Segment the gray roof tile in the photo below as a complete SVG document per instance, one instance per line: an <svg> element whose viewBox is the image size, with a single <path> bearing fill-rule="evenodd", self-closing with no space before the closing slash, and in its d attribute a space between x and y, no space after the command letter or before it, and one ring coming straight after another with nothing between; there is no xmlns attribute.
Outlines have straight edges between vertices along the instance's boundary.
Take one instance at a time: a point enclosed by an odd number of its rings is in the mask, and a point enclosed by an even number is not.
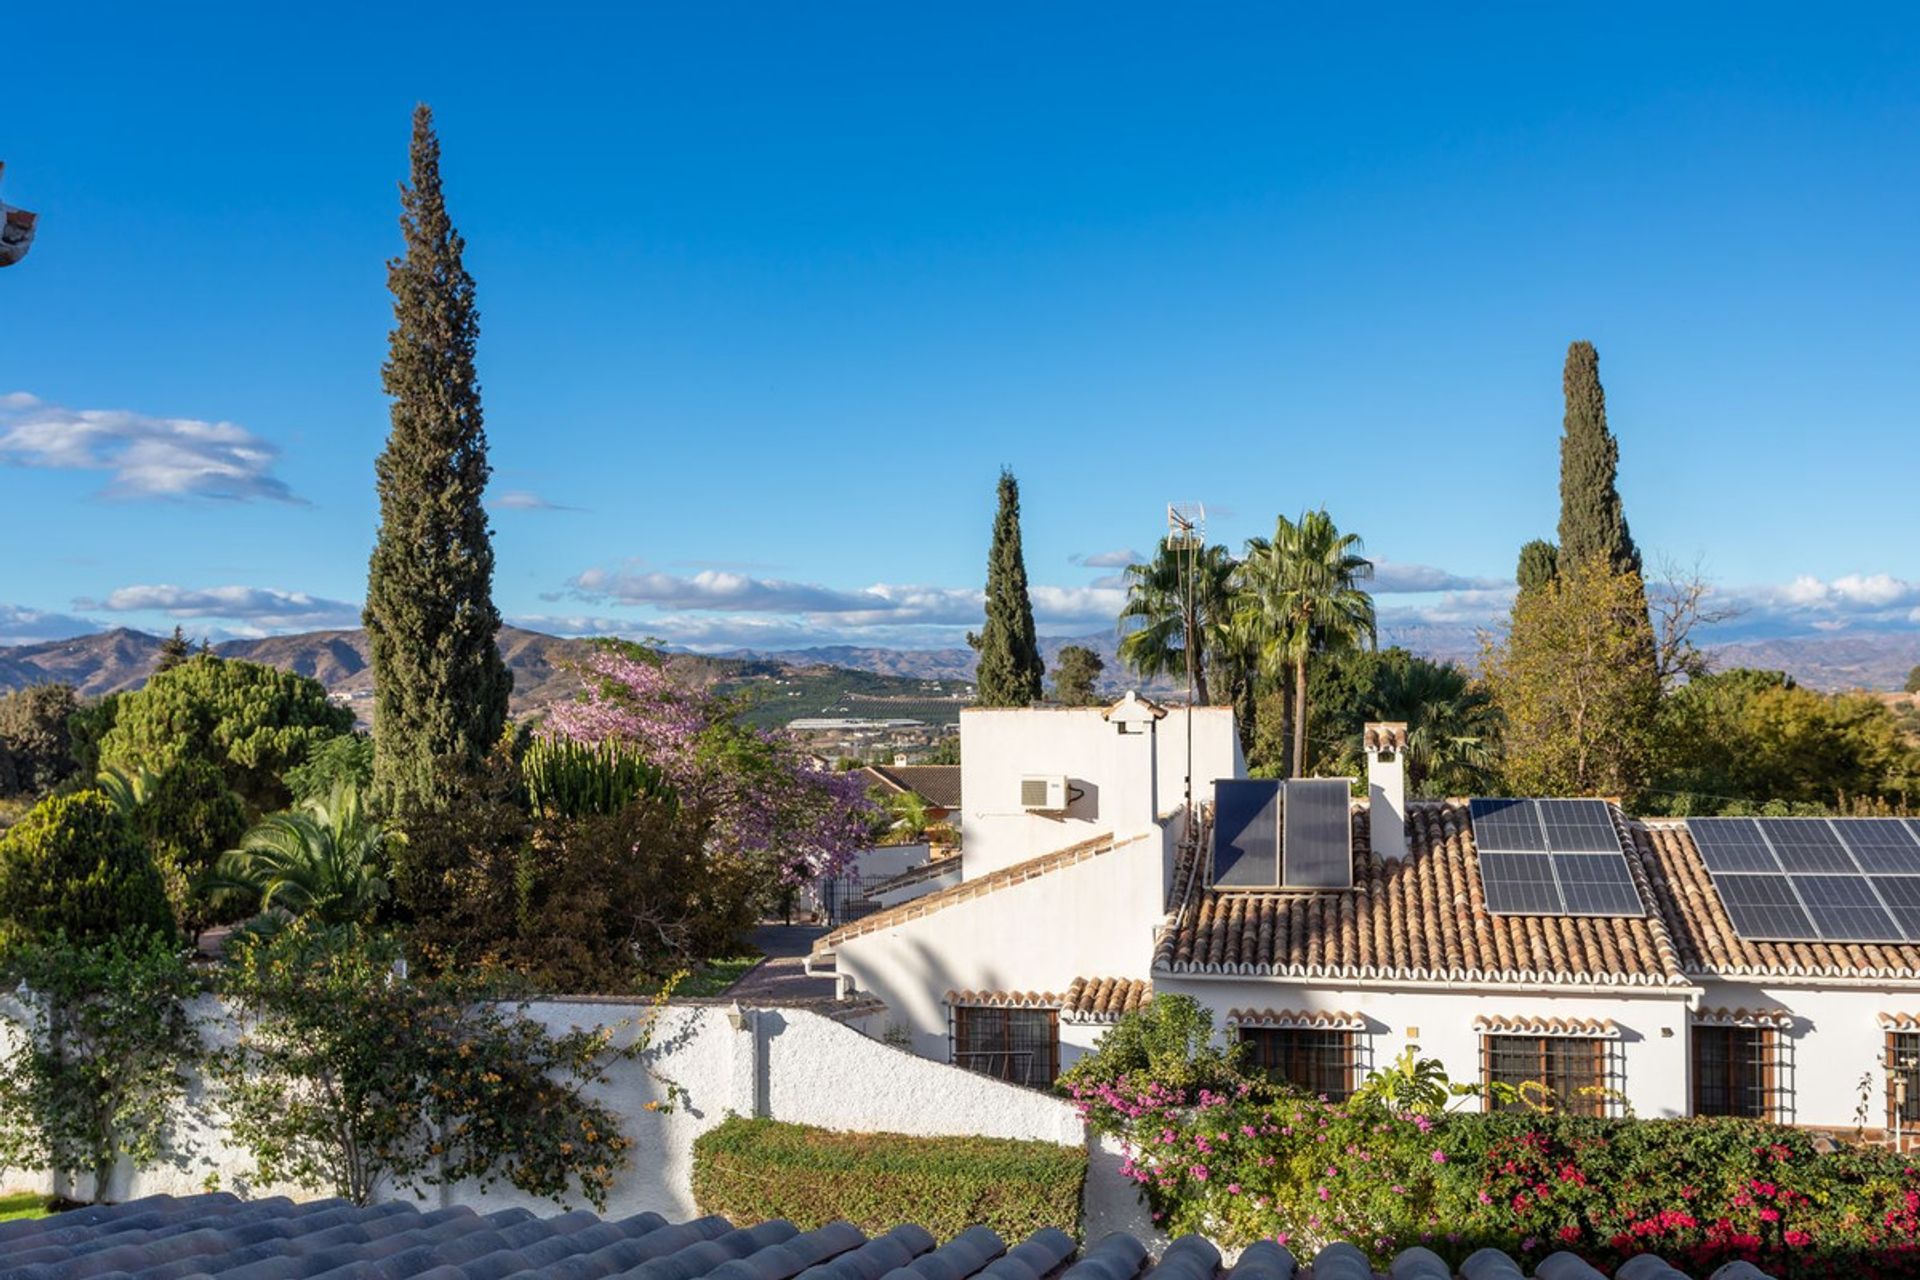
<svg viewBox="0 0 1920 1280"><path fill-rule="evenodd" d="M1155 1263L1140 1240L1111 1234L1083 1250L1064 1232L1045 1228L1011 1247L986 1226L972 1226L941 1246L923 1227L908 1224L871 1239L846 1221L803 1232L784 1220L738 1229L717 1216L673 1225L653 1212L610 1221L582 1211L541 1216L520 1208L480 1214L464 1206L427 1211L400 1202L361 1208L337 1200L296 1203L277 1198L249 1202L222 1193L174 1198L163 1196L0 1225L0 1280L488 1280L1004 1280L1301 1280L1303 1272L1292 1252L1269 1240L1248 1247L1226 1271L1219 1250L1198 1235L1176 1238ZM1313 1257L1303 1280L1376 1280L1367 1257L1349 1244L1332 1244ZM1447 1263L1433 1251L1415 1246L1395 1256L1390 1280L1455 1280ZM1504 1252L1482 1248L1459 1267L1463 1280L1525 1280L1524 1270ZM1571 1253L1559 1252L1539 1262L1536 1280L1602 1280L1601 1272ZM1614 1280L1682 1280L1668 1261L1646 1254L1621 1265ZM1715 1272L1711 1280L1768 1280L1748 1263L1731 1263Z"/></svg>

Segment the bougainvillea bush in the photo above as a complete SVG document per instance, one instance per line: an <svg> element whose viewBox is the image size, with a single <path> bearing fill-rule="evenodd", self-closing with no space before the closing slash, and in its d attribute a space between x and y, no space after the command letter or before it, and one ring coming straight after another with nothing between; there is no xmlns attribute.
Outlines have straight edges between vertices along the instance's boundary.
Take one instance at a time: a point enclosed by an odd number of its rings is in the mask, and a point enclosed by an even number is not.
<svg viewBox="0 0 1920 1280"><path fill-rule="evenodd" d="M1308 1252L1333 1239L1348 1239L1384 1265L1396 1250L1420 1243L1455 1261L1487 1244L1534 1261L1561 1248L1606 1266L1640 1252L1655 1252L1699 1274L1733 1259L1747 1259L1778 1275L1920 1276L1920 1173L1909 1159L1880 1148L1839 1145L1788 1127L1736 1119L1594 1119L1534 1111L1480 1113L1403 1105L1386 1091L1364 1089L1346 1104L1274 1093L1249 1081L1224 1090L1186 1090L1131 1078L1074 1090L1091 1124L1122 1137L1128 1152L1124 1170L1139 1184L1158 1221L1174 1233L1195 1231L1236 1246L1266 1237Z"/></svg>

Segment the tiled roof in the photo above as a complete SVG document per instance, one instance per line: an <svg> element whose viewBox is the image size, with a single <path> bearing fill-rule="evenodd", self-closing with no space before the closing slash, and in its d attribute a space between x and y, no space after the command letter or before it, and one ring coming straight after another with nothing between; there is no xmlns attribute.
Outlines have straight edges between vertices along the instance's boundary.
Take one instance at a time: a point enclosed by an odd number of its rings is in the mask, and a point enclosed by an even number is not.
<svg viewBox="0 0 1920 1280"><path fill-rule="evenodd" d="M918 794L932 807L956 811L962 806L961 765L921 765L901 766L870 765L864 771L897 792L912 792Z"/></svg>
<svg viewBox="0 0 1920 1280"><path fill-rule="evenodd" d="M1355 887L1352 891L1272 894L1208 890L1184 908L1159 941L1153 966L1160 972L1500 984L1518 982L1563 986L1681 987L1688 983L1664 922L1657 917L1561 917L1493 915L1486 908L1466 804L1416 801L1407 807L1408 858L1388 864L1371 852L1367 810L1357 807L1352 818Z"/></svg>
<svg viewBox="0 0 1920 1280"><path fill-rule="evenodd" d="M1349 1012L1316 1010L1308 1011L1268 1009L1232 1009L1225 1020L1230 1027L1330 1030L1365 1030L1368 1024L1361 1015Z"/></svg>
<svg viewBox="0 0 1920 1280"><path fill-rule="evenodd" d="M1700 1026L1759 1027L1790 1028L1795 1016L1790 1010L1774 1007L1758 1007L1751 1009L1744 1007L1730 1008L1718 1006L1706 1006L1693 1011L1692 1022Z"/></svg>
<svg viewBox="0 0 1920 1280"><path fill-rule="evenodd" d="M1619 1028L1611 1019L1489 1015L1479 1015L1472 1020L1475 1031L1482 1034L1613 1038L1619 1036Z"/></svg>
<svg viewBox="0 0 1920 1280"><path fill-rule="evenodd" d="M1653 889L1657 908L1669 922L1683 972L1696 976L1754 976L1920 980L1920 944L1834 944L1815 942L1756 942L1738 937L1688 830L1676 823L1635 826L1636 843Z"/></svg>
<svg viewBox="0 0 1920 1280"><path fill-rule="evenodd" d="M1152 1000L1151 982L1143 979L1079 978L1069 987L1063 1006L1063 1016L1071 1021L1086 1022L1114 1021L1126 1013L1135 1011Z"/></svg>
<svg viewBox="0 0 1920 1280"><path fill-rule="evenodd" d="M1116 842L1110 832L1098 836L1037 857L1002 868L846 924L816 941L811 949L815 955L830 952L835 945L851 939L896 926L963 901L967 901L1061 869L1146 839L1146 833Z"/></svg>
<svg viewBox="0 0 1920 1280"><path fill-rule="evenodd" d="M1878 1018L1879 1025L1885 1030L1905 1032L1920 1030L1920 1014L1909 1012L1882 1012Z"/></svg>
<svg viewBox="0 0 1920 1280"><path fill-rule="evenodd" d="M1050 992L1016 992L992 990L949 990L945 997L949 1005L966 1007L1057 1009L1064 1020L1071 1022L1112 1022L1146 1004L1152 997L1151 983L1140 979L1090 978L1076 978L1063 995Z"/></svg>
<svg viewBox="0 0 1920 1280"><path fill-rule="evenodd" d="M10 1276L180 1276L216 1272L230 1280L308 1280L313 1277L431 1276L435 1280L551 1280L625 1276L663 1280L876 1280L892 1274L912 1280L1128 1280L1143 1273L1169 1280L1291 1280L1304 1264L1284 1247L1266 1240L1246 1248L1229 1271L1216 1247L1196 1235L1175 1238L1154 1266L1144 1244L1126 1233L1111 1233L1083 1250L1063 1231L1045 1227L1012 1248L986 1226L970 1227L942 1245L922 1226L904 1225L872 1238L843 1220L806 1232L781 1219L742 1229L717 1216L672 1225L653 1212L609 1222L583 1211L538 1217L521 1208L480 1214L465 1206L426 1211L399 1202L360 1208L335 1199L296 1204L280 1197L247 1203L226 1192L178 1198L163 1196L0 1224L0 1252ZM1374 1280L1367 1256L1350 1244L1330 1244L1311 1258L1313 1280ZM1401 1251L1389 1270L1399 1280L1449 1280L1453 1269L1426 1248ZM1518 1280L1523 1270L1509 1255L1483 1248L1460 1264L1465 1280ZM1569 1252L1543 1258L1535 1274L1555 1280L1600 1276ZM1645 1255L1620 1269L1634 1280L1676 1280L1678 1274ZM1762 1275L1743 1263L1716 1272L1729 1280Z"/></svg>

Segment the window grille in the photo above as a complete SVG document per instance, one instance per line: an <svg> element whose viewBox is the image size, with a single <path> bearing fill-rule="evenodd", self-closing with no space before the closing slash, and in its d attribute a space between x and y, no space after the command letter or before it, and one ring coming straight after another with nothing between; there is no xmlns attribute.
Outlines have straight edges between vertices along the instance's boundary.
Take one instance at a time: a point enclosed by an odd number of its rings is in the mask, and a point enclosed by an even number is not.
<svg viewBox="0 0 1920 1280"><path fill-rule="evenodd" d="M1911 1131L1920 1121L1920 1032L1889 1032L1887 1036L1885 1069L1887 1094L1886 1105L1888 1131L1897 1127ZM1903 1081L1905 1086L1903 1095L1900 1085Z"/></svg>
<svg viewBox="0 0 1920 1280"><path fill-rule="evenodd" d="M952 1010L952 1059L955 1064L978 1073L1033 1087L1048 1087L1058 1075L1059 1064L1058 1014L1056 1010L961 1006Z"/></svg>
<svg viewBox="0 0 1920 1280"><path fill-rule="evenodd" d="M1483 1037L1483 1079L1489 1084L1506 1084L1522 1090L1522 1099L1504 1105L1506 1110L1526 1110L1540 1101L1538 1094L1543 1090L1564 1114L1601 1117L1610 1113L1611 1096L1617 1091L1617 1073L1613 1068L1609 1040L1599 1037L1511 1035L1488 1035Z"/></svg>
<svg viewBox="0 0 1920 1280"><path fill-rule="evenodd" d="M1778 1057L1778 1035L1772 1028L1711 1025L1697 1025L1692 1028L1693 1079L1693 1113L1698 1116L1726 1116L1773 1120L1781 1115L1782 1070Z"/></svg>
<svg viewBox="0 0 1920 1280"><path fill-rule="evenodd" d="M1357 1038L1352 1031L1302 1028L1245 1028L1240 1029L1240 1039L1248 1046L1246 1065L1275 1083L1289 1085L1310 1095L1323 1095L1330 1101L1344 1101L1353 1091L1356 1072Z"/></svg>

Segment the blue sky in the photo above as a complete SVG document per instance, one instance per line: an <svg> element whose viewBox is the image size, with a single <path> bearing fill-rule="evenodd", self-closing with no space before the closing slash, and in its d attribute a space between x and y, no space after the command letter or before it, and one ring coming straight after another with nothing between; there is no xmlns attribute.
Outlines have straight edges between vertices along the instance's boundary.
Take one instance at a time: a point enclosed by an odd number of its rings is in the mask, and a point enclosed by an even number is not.
<svg viewBox="0 0 1920 1280"><path fill-rule="evenodd" d="M954 644L976 616L997 469L1016 469L1042 630L1081 635L1111 626L1115 553L1152 545L1170 499L1204 500L1215 536L1232 544L1323 502L1382 562L1382 612L1396 635L1497 617L1519 543L1554 529L1561 358L1572 337L1599 345L1632 528L1651 556L1704 565L1753 634L1920 628L1920 506L1914 500L1920 281L1920 15L1909 7L1643 6L1377 7L1347 18L1297 7L962 6L198 6L29 6L9 30L1 198L42 215L35 251L0 282L0 642L118 624L228 636L353 623L376 521L371 467L387 427L379 381L409 108L429 100L441 126L448 197L478 283L501 607L509 619L552 630L645 633L692 645Z"/></svg>

